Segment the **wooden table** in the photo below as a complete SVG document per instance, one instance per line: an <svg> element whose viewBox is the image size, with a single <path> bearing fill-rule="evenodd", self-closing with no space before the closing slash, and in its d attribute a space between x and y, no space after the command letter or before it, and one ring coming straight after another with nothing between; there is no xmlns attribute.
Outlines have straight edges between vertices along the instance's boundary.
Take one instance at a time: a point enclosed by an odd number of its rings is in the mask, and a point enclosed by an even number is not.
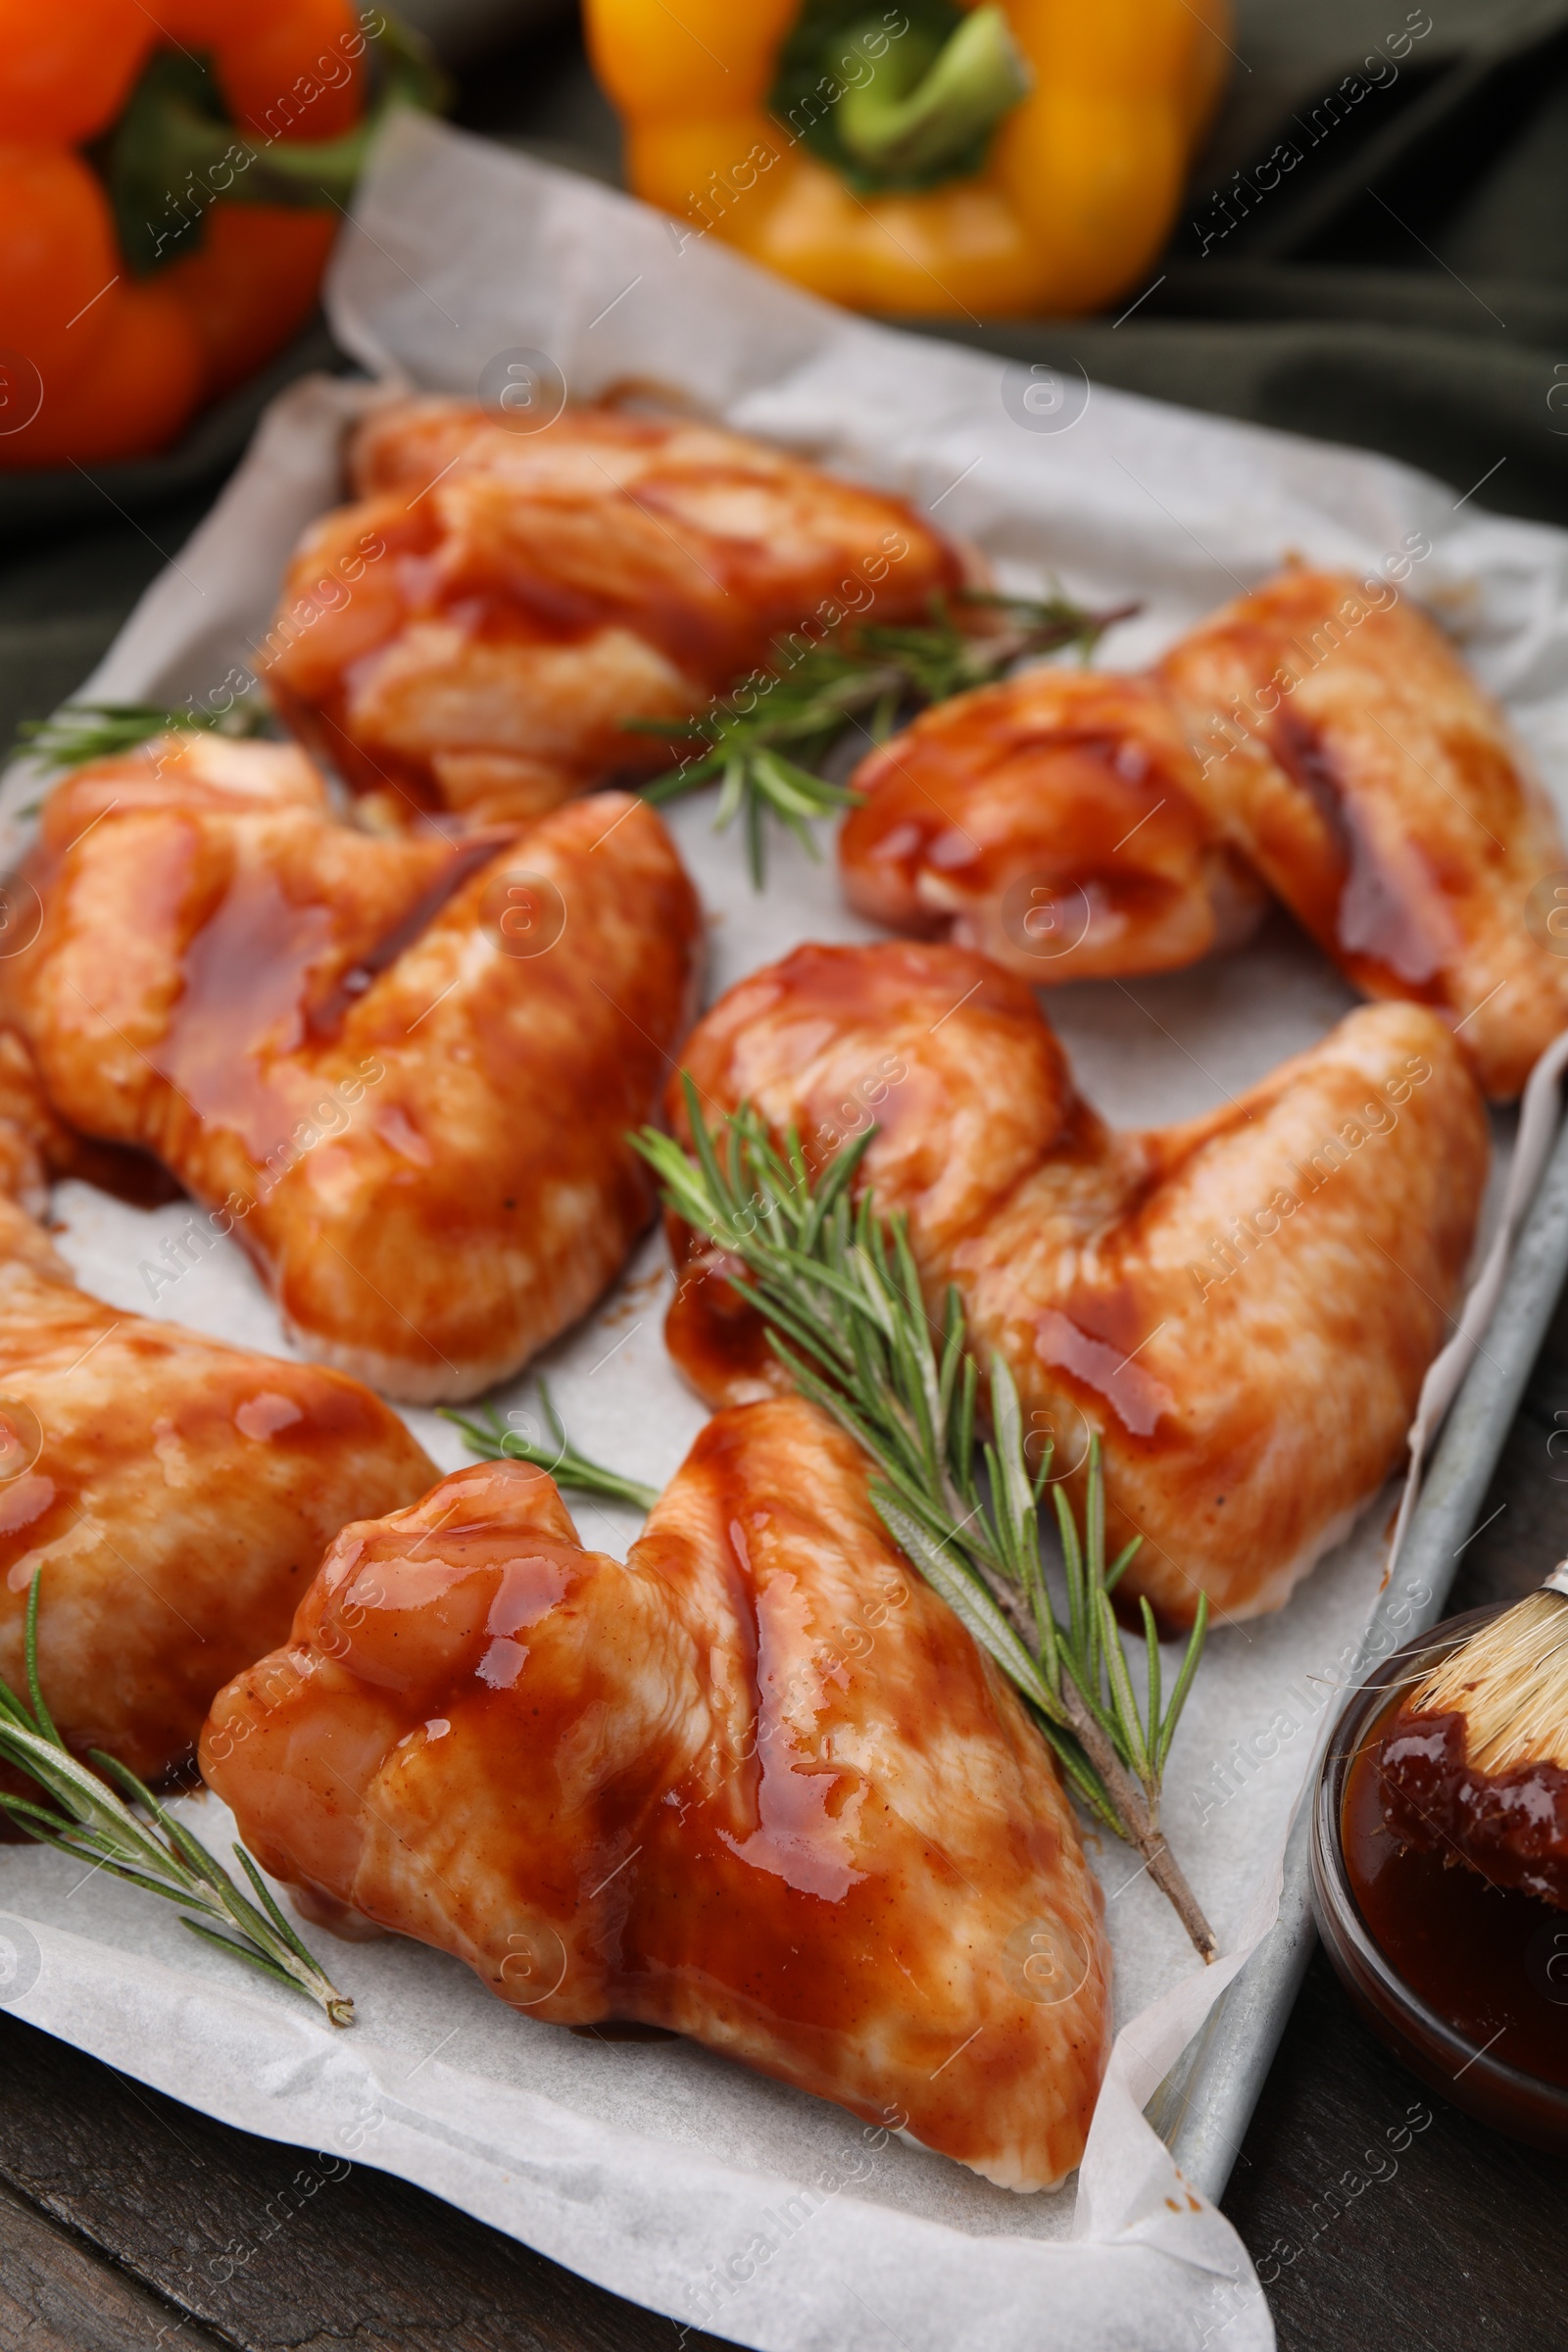
<svg viewBox="0 0 1568 2352"><path fill-rule="evenodd" d="M408 2352L671 2352L674 2325L612 2297L412 2187L367 2169L253 2138L190 2112L0 2013L0 2352L122 2352L125 2346L242 2346L249 2352L309 2352L347 2341ZM1517 2147L1432 2097L1363 2029L1319 1954L1287 2031L1225 2202L1267 2284L1283 2352L1566 2352L1568 2335L1568 2164ZM1539 1361L1453 1592L1454 1610L1523 1593L1567 1544L1568 1427L1568 1300L1563 1301ZM1392 2179L1376 2151L1413 2108L1414 2134Z"/></svg>

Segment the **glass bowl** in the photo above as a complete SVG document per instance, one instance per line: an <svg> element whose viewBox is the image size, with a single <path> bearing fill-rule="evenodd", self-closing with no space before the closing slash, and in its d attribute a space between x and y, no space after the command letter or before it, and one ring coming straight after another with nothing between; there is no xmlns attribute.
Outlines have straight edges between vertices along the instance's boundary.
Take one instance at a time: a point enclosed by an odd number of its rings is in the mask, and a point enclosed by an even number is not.
<svg viewBox="0 0 1568 2352"><path fill-rule="evenodd" d="M1500 1609L1488 1607L1449 1619L1391 1655L1353 1695L1335 1728L1315 1790L1311 1844L1313 1909L1325 1948L1352 2002L1373 2030L1418 2077L1446 2099L1511 2137L1555 2153L1568 2153L1568 2086L1522 2070L1449 2021L1400 1973L1372 1933L1353 1886L1345 1851L1347 1803L1354 1761L1379 1737L1384 1719L1396 1713L1404 1691ZM1543 1920L1523 1951L1524 1987L1516 1987L1525 2015L1547 2016L1532 2005L1548 2002L1568 2016L1568 1913L1522 1896L1489 1894L1483 1886L1479 1900L1529 1905ZM1459 1901L1474 1909L1476 1890L1464 1884L1475 1876L1461 1866L1453 1872Z"/></svg>

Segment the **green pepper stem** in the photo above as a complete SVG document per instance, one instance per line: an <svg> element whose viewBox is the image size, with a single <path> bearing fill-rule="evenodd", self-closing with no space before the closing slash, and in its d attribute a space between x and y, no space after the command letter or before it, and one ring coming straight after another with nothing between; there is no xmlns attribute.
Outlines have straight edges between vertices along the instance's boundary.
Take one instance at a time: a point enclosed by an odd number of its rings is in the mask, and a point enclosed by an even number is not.
<svg viewBox="0 0 1568 2352"><path fill-rule="evenodd" d="M901 89L899 74L882 72L844 93L837 110L839 135L847 152L864 168L882 173L927 173L961 155L1031 90L1033 77L1001 5L988 5L975 10L950 37L912 89Z"/></svg>
<svg viewBox="0 0 1568 2352"><path fill-rule="evenodd" d="M375 43L381 87L371 108L352 130L331 140L246 137L217 112L218 94L206 60L165 51L156 52L104 149L103 161L123 251L134 271L141 275L194 248L205 210L214 201L307 207L347 206L373 141L398 103L435 110L445 101L445 82L421 40L385 14Z"/></svg>

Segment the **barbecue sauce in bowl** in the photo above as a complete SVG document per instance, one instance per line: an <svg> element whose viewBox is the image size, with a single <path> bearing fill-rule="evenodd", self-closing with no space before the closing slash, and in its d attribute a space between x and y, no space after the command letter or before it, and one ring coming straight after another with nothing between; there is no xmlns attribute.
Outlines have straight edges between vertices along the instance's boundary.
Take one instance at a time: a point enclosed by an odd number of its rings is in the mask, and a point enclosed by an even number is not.
<svg viewBox="0 0 1568 2352"><path fill-rule="evenodd" d="M1341 1806L1345 1869L1357 1906L1378 1946L1405 1984L1478 2051L1485 2047L1499 2060L1568 2089L1568 1912L1537 1896L1490 1880L1442 1841L1427 1850L1403 1838L1389 1818L1390 1796L1381 1767L1385 1740L1399 1722L1397 1698L1385 1712L1350 1766Z"/></svg>
<svg viewBox="0 0 1568 2352"><path fill-rule="evenodd" d="M1498 1611L1482 1609L1448 1621L1388 1658L1348 1701L1320 1771L1312 1817L1311 1859L1313 1909L1328 1957L1364 2020L1411 2070L1446 2099L1503 2132L1542 2148L1568 2155L1568 1910L1482 1873L1461 1858L1452 1839L1437 1834L1423 1846L1401 1829L1410 1791L1385 1765L1385 1747L1409 1732L1408 1695L1435 1666Z"/></svg>

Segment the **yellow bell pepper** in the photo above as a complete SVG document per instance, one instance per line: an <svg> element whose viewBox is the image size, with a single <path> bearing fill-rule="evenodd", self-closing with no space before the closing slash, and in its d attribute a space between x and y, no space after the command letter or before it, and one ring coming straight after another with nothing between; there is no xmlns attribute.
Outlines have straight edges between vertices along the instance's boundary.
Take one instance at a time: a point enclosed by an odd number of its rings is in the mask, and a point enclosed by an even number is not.
<svg viewBox="0 0 1568 2352"><path fill-rule="evenodd" d="M1228 0L585 0L589 43L598 77L622 118L629 186L685 224L680 236L713 233L821 295L854 307L901 315L1065 315L1102 307L1133 287L1166 241L1194 149L1218 97L1227 62Z"/></svg>

